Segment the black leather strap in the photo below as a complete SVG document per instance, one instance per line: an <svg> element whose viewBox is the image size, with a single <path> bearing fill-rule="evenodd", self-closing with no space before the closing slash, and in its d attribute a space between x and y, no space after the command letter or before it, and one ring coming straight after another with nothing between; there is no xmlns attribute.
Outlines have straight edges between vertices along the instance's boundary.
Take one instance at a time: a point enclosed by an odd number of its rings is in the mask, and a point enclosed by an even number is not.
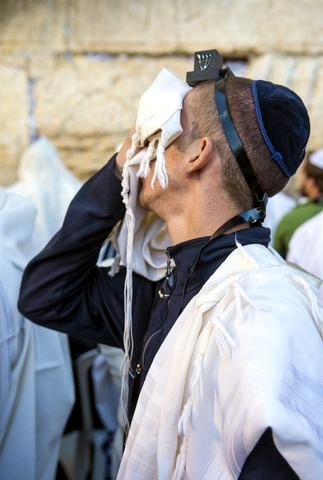
<svg viewBox="0 0 323 480"><path fill-rule="evenodd" d="M218 114L225 136L230 147L244 176L244 177L252 192L255 198L255 204L256 206L264 209L263 218L264 220L267 197L259 186L256 175L232 119L226 97L225 86L226 75L225 77L218 81L215 86L215 101Z"/></svg>

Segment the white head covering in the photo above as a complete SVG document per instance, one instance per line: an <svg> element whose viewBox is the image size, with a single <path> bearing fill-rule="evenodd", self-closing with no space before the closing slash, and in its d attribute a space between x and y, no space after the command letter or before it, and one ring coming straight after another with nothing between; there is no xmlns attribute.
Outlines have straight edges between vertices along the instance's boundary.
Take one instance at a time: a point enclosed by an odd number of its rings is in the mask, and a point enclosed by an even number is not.
<svg viewBox="0 0 323 480"><path fill-rule="evenodd" d="M35 233L37 230L37 236L36 241L38 249L45 245L50 237L54 235L62 223L66 212L67 206L81 185L81 181L70 172L60 157L58 152L52 143L45 137L40 137L27 148L22 157L18 171L18 181L9 188L11 192L17 193L29 198L32 200L37 210L37 214L35 222Z"/></svg>
<svg viewBox="0 0 323 480"><path fill-rule="evenodd" d="M165 249L169 242L168 232L163 221L155 215L149 214L137 203L138 185L138 177L147 177L151 160L156 159L152 185L157 180L163 188L167 188L168 180L165 163L164 150L183 132L180 121L183 99L191 88L167 69L162 69L152 84L142 96L139 103L136 122L136 130L132 140L132 146L127 153L127 159L123 168L122 194L126 208L126 215L117 238L117 248L120 254L122 264L151 280L157 280L163 277L165 272ZM136 155L132 155L138 145L143 147Z"/></svg>
<svg viewBox="0 0 323 480"><path fill-rule="evenodd" d="M44 245L61 224L68 204L81 184L65 167L53 145L45 138L40 138L28 147L23 156L18 170L18 182L6 188L0 187L0 269L1 273L0 292L1 313L0 340L3 353L0 360L0 460L1 478L28 478L47 479L54 478L59 456L60 440L74 401L74 385L70 361L70 356L66 335L34 324L24 319L17 309L17 296L23 270L28 262Z"/></svg>

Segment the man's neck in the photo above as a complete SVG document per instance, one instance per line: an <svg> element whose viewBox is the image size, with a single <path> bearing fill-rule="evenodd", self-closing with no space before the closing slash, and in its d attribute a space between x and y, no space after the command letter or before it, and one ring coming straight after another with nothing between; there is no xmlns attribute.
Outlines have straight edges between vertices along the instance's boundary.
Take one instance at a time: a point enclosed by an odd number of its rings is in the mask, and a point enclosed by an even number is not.
<svg viewBox="0 0 323 480"><path fill-rule="evenodd" d="M227 222L240 212L227 212L227 215L219 215L215 218L200 215L199 218L195 218L194 215L189 215L188 218L179 217L173 218L167 223L170 237L173 245L197 238L204 237L210 237ZM229 233L250 227L248 223L243 222L232 226L228 225L227 229L221 233Z"/></svg>

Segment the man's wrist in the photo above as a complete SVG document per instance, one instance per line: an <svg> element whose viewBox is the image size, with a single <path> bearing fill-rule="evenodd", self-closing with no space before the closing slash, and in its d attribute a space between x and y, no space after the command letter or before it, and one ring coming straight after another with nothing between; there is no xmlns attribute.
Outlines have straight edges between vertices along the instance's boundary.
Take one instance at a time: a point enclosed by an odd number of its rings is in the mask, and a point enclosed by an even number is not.
<svg viewBox="0 0 323 480"><path fill-rule="evenodd" d="M116 177L120 180L122 180L122 170L120 166L118 165L117 160L117 156L115 156L114 161L114 173Z"/></svg>

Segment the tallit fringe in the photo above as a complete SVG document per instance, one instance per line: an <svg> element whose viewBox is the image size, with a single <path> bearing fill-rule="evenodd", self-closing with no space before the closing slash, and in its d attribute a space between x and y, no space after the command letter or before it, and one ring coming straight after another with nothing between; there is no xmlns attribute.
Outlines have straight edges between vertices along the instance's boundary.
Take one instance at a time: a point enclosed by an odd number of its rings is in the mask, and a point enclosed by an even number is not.
<svg viewBox="0 0 323 480"><path fill-rule="evenodd" d="M202 375L204 358L214 326L208 321L200 335L197 357L193 365L189 388L190 394L184 406L178 422L178 433L182 443L181 444L179 452L177 456L175 469L172 480L180 480L184 479L187 454L189 430L191 423L193 410L194 400L202 395Z"/></svg>
<svg viewBox="0 0 323 480"><path fill-rule="evenodd" d="M122 190L121 194L126 208L125 217L127 236L126 271L126 275L124 289L124 334L123 338L125 355L122 366L122 372L121 395L124 414L127 410L128 396L127 389L127 385L133 351L132 312L133 286L132 281L133 267L133 243L135 224L135 217L131 205L130 178L130 163L134 156L140 140L139 132L135 132L132 137L131 145L126 154L126 159L122 174ZM151 182L152 188L157 178L163 188L166 188L168 184L168 179L165 165L164 148L160 141L160 134L154 136L150 139L144 156L140 163L137 175L139 177L147 177L150 167L150 161L156 158L154 174ZM127 425L129 420L126 420Z"/></svg>
<svg viewBox="0 0 323 480"><path fill-rule="evenodd" d="M157 144L158 146L159 138L157 137L153 137L149 143L146 152L143 158L140 163L138 171L136 175L140 178L146 178L149 172L150 167L150 163L156 156ZM154 176L151 183L152 188L155 181L156 175L154 175Z"/></svg>
<svg viewBox="0 0 323 480"><path fill-rule="evenodd" d="M167 188L168 184L168 177L166 169L165 160L165 150L164 146L162 142L159 142L157 148L157 154L156 163L155 167L154 178L157 177L160 184L163 189Z"/></svg>
<svg viewBox="0 0 323 480"><path fill-rule="evenodd" d="M130 174L128 168L129 163L135 154L139 139L139 135L135 132L132 137L132 143L130 148L126 154L126 160L122 175L122 190L121 194L126 208L125 218L127 229L127 254L126 261L127 263L126 276L124 288L124 334L123 338L124 344L124 351L125 353L122 366L122 372L121 393L122 405L124 413L127 411L128 395L127 385L131 359L133 350L132 317L132 263L133 241L135 222L134 214L131 208L130 199ZM126 424L128 424L127 414L125 416L126 420Z"/></svg>
<svg viewBox="0 0 323 480"><path fill-rule="evenodd" d="M238 282L235 282L233 286L234 290L234 295L237 307L237 313L239 320L240 324L244 321L242 311L243 307L242 306L242 300L244 300L250 305L257 311L261 310L259 306L253 301L251 300Z"/></svg>
<svg viewBox="0 0 323 480"><path fill-rule="evenodd" d="M237 345L237 341L232 336L225 326L223 325L219 316L216 316L211 322L207 321L200 335L198 343L198 353L192 369L192 374L189 387L190 393L189 397L183 408L182 413L178 422L178 432L181 443L179 451L177 455L175 469L171 480L183 480L185 474L185 470L187 455L189 429L191 425L194 401L202 395L203 361L212 334L216 334L220 355L224 355L230 356ZM243 323L242 306L242 299L259 311L260 309L246 294L239 284L235 283L233 286L237 309L237 318L239 322Z"/></svg>

